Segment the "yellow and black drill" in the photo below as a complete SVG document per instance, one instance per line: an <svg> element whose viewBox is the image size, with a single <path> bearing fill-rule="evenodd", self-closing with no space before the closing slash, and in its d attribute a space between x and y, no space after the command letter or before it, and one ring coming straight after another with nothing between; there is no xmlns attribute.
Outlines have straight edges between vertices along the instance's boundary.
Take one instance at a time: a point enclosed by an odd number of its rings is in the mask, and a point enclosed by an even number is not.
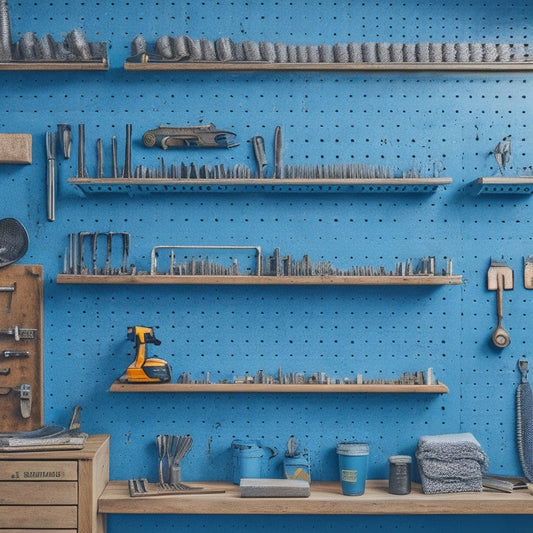
<svg viewBox="0 0 533 533"><path fill-rule="evenodd" d="M127 334L128 340L135 342L136 355L134 361L127 369L125 377L128 382L139 383L144 383L167 382L171 380L171 367L165 360L155 357L147 357L147 351L146 344L151 344L160 345L162 342L155 337L152 327L135 326L133 327L128 327Z"/></svg>

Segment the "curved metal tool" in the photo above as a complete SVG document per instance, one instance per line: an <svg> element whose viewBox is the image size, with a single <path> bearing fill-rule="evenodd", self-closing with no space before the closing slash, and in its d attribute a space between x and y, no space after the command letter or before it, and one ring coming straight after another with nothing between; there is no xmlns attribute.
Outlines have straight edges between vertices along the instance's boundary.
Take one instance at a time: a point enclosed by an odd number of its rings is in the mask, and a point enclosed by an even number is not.
<svg viewBox="0 0 533 533"><path fill-rule="evenodd" d="M508 346L511 342L509 333L502 327L503 309L503 287L504 283L503 280L503 276L501 273L497 275L497 310L498 322L497 327L494 331L492 335L492 340L495 346L500 348L504 348Z"/></svg>
<svg viewBox="0 0 533 533"><path fill-rule="evenodd" d="M503 290L512 290L514 286L513 277L513 270L504 262L491 261L487 274L487 282L488 290L493 290L497 291L497 306L498 324L492 335L492 341L495 346L499 348L504 348L508 346L511 341L509 333L502 327L503 309Z"/></svg>

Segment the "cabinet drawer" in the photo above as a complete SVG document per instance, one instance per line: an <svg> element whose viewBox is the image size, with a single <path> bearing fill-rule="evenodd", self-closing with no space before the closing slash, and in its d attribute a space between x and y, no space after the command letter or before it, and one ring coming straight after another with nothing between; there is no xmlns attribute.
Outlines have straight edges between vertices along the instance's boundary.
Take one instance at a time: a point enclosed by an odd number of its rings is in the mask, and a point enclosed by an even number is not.
<svg viewBox="0 0 533 533"><path fill-rule="evenodd" d="M76 505L78 502L78 483L75 481L55 482L22 482L0 481L0 505L51 505L55 504L62 505ZM4 512L0 506L0 513Z"/></svg>
<svg viewBox="0 0 533 533"><path fill-rule="evenodd" d="M77 529L77 516L78 510L77 506L57 506L53 505L37 506L31 506L19 505L11 506L7 505L0 507L0 528L16 528L20 529L34 528L40 531L53 528L62 529Z"/></svg>
<svg viewBox="0 0 533 533"><path fill-rule="evenodd" d="M2 461L0 472L0 481L76 481L78 478L78 465L77 461L37 461Z"/></svg>

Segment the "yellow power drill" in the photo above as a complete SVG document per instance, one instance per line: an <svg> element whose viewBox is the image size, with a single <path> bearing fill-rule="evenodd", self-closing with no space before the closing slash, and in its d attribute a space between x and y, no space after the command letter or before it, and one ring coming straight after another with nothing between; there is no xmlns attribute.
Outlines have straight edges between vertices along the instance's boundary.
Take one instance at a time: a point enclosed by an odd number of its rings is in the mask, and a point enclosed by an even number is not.
<svg viewBox="0 0 533 533"><path fill-rule="evenodd" d="M133 363L128 366L126 373L127 382L145 383L166 382L171 381L171 367L165 360L154 357L147 357L147 351L146 344L150 344L160 345L161 341L156 338L151 327L136 326L132 327L128 327L127 334L128 340L135 342L136 355Z"/></svg>

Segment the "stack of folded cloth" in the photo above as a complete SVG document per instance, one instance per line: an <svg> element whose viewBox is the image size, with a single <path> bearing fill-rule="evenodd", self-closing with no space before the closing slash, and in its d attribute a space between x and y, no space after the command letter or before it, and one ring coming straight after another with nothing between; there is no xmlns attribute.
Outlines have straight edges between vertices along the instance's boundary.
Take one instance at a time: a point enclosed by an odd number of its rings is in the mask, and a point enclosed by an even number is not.
<svg viewBox="0 0 533 533"><path fill-rule="evenodd" d="M416 455L423 492L427 494L461 492L482 492L482 474L488 470L488 457L481 447L479 443L471 433L460 433L431 436L424 436L419 439Z"/></svg>

